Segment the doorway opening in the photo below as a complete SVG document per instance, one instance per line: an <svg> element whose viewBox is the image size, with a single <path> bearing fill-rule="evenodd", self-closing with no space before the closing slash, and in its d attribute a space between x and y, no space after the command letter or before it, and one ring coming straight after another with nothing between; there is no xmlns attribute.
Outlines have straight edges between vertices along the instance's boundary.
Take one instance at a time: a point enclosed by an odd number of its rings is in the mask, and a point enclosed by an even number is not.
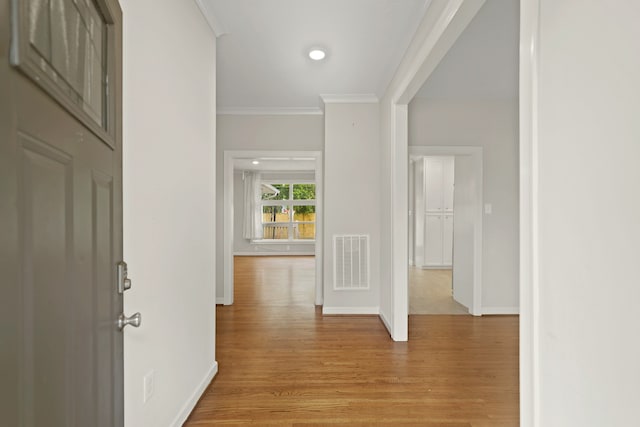
<svg viewBox="0 0 640 427"><path fill-rule="evenodd" d="M223 222L224 226L223 275L224 287L222 297L218 296L218 301L227 306L234 303L234 266L236 257L303 256L315 258L315 284L312 290L315 305L322 305L322 184L321 153L314 151L298 152L224 151L224 203Z"/></svg>
<svg viewBox="0 0 640 427"><path fill-rule="evenodd" d="M421 156L410 159L409 175L409 315L420 314L468 314L468 308L457 301L453 291L452 271L453 267L454 213L454 192L455 156Z"/></svg>
<svg viewBox="0 0 640 427"><path fill-rule="evenodd" d="M409 314L467 314L480 315L481 297L482 234L482 185L476 185L482 182L482 147L444 147L422 146L409 148L409 261L408 282Z"/></svg>

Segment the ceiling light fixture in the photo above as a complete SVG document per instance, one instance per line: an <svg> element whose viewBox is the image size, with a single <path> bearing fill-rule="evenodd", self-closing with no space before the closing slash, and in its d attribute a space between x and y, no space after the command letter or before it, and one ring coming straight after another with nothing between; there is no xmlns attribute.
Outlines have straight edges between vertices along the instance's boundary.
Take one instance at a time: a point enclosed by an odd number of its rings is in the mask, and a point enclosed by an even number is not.
<svg viewBox="0 0 640 427"><path fill-rule="evenodd" d="M253 160L252 163L254 165L258 165L260 162L257 160Z"/></svg>
<svg viewBox="0 0 640 427"><path fill-rule="evenodd" d="M314 48L309 51L309 56L312 60L319 61L325 58L326 54L324 50L318 48Z"/></svg>

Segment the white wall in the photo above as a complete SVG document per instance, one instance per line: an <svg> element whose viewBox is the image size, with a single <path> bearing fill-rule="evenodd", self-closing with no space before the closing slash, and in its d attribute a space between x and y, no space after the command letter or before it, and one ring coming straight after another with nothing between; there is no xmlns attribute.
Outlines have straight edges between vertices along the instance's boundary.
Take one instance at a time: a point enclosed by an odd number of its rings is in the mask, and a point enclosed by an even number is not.
<svg viewBox="0 0 640 427"><path fill-rule="evenodd" d="M247 150L298 151L302 150L317 151L322 151L324 144L324 117L320 115L217 115L217 171L216 175L217 189L216 216L216 234L222 238L224 227L223 221L224 207L224 184L223 180L224 168L224 150ZM224 295L223 259L224 241L220 237L216 243L216 284L216 299L221 300Z"/></svg>
<svg viewBox="0 0 640 427"><path fill-rule="evenodd" d="M518 271L518 215L518 108L517 99L507 100L485 100L451 101L416 98L409 105L409 146L483 146L483 190L484 204L492 204L492 214L485 214L483 224L482 307L483 313L516 312L519 304Z"/></svg>
<svg viewBox="0 0 640 427"><path fill-rule="evenodd" d="M276 254L315 255L315 245L313 242L301 243L295 243L291 242L283 243L253 243L249 240L244 238L243 234L244 216L244 182L242 179L242 171L234 171L234 254L239 255L265 255ZM313 181L315 180L314 172L270 172L264 171L261 175L263 179L267 179L274 183L278 183L290 180Z"/></svg>
<svg viewBox="0 0 640 427"><path fill-rule="evenodd" d="M324 301L323 312L328 313L378 313L380 301L380 284L377 272L377 261L380 256L380 198L384 196L380 188L379 107L377 103L325 103L325 161L324 214ZM366 234L370 236L370 289L354 291L333 291L333 236L340 234Z"/></svg>
<svg viewBox="0 0 640 427"><path fill-rule="evenodd" d="M457 2L442 0L432 0L405 54L380 102L380 131L381 161L379 167L382 193L388 195L389 203L384 199L380 200L381 223L380 227L381 245L380 270L381 289L380 314L394 341L406 341L408 337L408 271L407 267L408 249L408 137L407 132L408 104L483 4L485 0L464 0Z"/></svg>
<svg viewBox="0 0 640 427"><path fill-rule="evenodd" d="M539 213L534 238L538 243L538 264L534 266L534 293L538 294L536 324L539 335L536 349L539 360L539 417L535 426L638 426L638 386L640 380L640 325L638 314L640 307L639 265L640 255L640 121L640 57L638 53L640 1L565 1L541 0L539 29L538 88L533 95L538 97L538 122L533 122L534 145L537 149L537 163L533 163L534 182L537 187L533 202Z"/></svg>
<svg viewBox="0 0 640 427"><path fill-rule="evenodd" d="M215 358L214 229L215 207L215 38L194 1L167 1L138 0L121 2L124 14L124 256L128 264L133 286L124 297L125 314L141 311L143 324L137 329L129 327L125 331L125 426L130 427L180 425L217 369ZM155 370L155 393L147 403L143 403L143 375Z"/></svg>

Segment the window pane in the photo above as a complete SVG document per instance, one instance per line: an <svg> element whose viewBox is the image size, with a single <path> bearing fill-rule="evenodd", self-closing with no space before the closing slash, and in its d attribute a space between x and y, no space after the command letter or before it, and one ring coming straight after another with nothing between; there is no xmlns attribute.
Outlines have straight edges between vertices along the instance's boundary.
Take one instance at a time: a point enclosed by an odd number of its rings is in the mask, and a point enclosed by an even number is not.
<svg viewBox="0 0 640 427"><path fill-rule="evenodd" d="M263 230L263 239L289 240L289 207L280 205L281 206L263 206L262 214Z"/></svg>
<svg viewBox="0 0 640 427"><path fill-rule="evenodd" d="M306 222L308 221L315 222L315 206L311 205L304 205L300 206L294 206L293 209L294 213L293 217L294 221L302 221Z"/></svg>
<svg viewBox="0 0 640 427"><path fill-rule="evenodd" d="M311 205L304 205L302 206L294 206L293 218L294 222L293 229L293 239L315 239L315 206Z"/></svg>
<svg viewBox="0 0 640 427"><path fill-rule="evenodd" d="M29 26L30 30L29 39L31 44L47 61L51 61L50 36L50 15L49 1L45 0L32 0L29 4L29 18L30 22Z"/></svg>
<svg viewBox="0 0 640 427"><path fill-rule="evenodd" d="M280 190L277 188L272 184L265 183L261 183L261 200L278 200L277 198L279 194Z"/></svg>
<svg viewBox="0 0 640 427"><path fill-rule="evenodd" d="M105 44L106 25L93 1L63 0L51 0L49 11L44 10L42 5L47 3L40 0L31 0L30 9L31 32L30 37L31 43L45 58L54 70L56 83L68 91L70 99L86 112L97 124L104 128L105 124L104 110L105 98L106 65ZM45 22L47 12L50 14L50 20Z"/></svg>
<svg viewBox="0 0 640 427"><path fill-rule="evenodd" d="M84 82L82 96L85 110L97 121L102 120L103 99L106 70L106 65L104 59L104 52L105 33L106 29L102 18L92 2L87 2L87 11L86 18L84 21L85 27Z"/></svg>
<svg viewBox="0 0 640 427"><path fill-rule="evenodd" d="M80 93L79 57L81 49L80 42L83 38L80 34L81 21L80 16L75 6L71 0L53 0L51 4L51 63L55 69L65 81L76 93Z"/></svg>
<svg viewBox="0 0 640 427"><path fill-rule="evenodd" d="M289 240L289 225L281 225L271 224L269 225L263 225L263 239L288 240Z"/></svg>
<svg viewBox="0 0 640 427"><path fill-rule="evenodd" d="M289 206L263 206L262 223L289 223Z"/></svg>
<svg viewBox="0 0 640 427"><path fill-rule="evenodd" d="M311 240L315 239L315 223L295 223L293 226L293 238L296 239L307 240Z"/></svg>
<svg viewBox="0 0 640 427"><path fill-rule="evenodd" d="M315 200L315 184L294 184L293 193L293 200Z"/></svg>
<svg viewBox="0 0 640 427"><path fill-rule="evenodd" d="M290 184L263 183L262 190L262 200L289 200L289 192Z"/></svg>

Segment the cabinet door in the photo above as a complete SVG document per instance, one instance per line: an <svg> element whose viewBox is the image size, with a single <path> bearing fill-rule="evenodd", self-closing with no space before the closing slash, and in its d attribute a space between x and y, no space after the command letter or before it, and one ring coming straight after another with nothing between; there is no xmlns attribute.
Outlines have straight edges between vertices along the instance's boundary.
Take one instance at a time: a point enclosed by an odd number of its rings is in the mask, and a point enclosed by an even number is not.
<svg viewBox="0 0 640 427"><path fill-rule="evenodd" d="M434 214L426 215L425 220L425 239L424 262L424 266L440 266L443 262L443 222L442 215Z"/></svg>
<svg viewBox="0 0 640 427"><path fill-rule="evenodd" d="M444 157L443 160L442 195L443 193L443 207L445 212L453 212L454 188L454 157Z"/></svg>
<svg viewBox="0 0 640 427"><path fill-rule="evenodd" d="M453 251L453 214L445 214L443 221L443 265L450 266L452 265Z"/></svg>
<svg viewBox="0 0 640 427"><path fill-rule="evenodd" d="M443 211L443 207L442 203L443 199L442 185L443 163L442 158L436 157L431 158L425 158L424 166L425 203L425 211L434 213Z"/></svg>

